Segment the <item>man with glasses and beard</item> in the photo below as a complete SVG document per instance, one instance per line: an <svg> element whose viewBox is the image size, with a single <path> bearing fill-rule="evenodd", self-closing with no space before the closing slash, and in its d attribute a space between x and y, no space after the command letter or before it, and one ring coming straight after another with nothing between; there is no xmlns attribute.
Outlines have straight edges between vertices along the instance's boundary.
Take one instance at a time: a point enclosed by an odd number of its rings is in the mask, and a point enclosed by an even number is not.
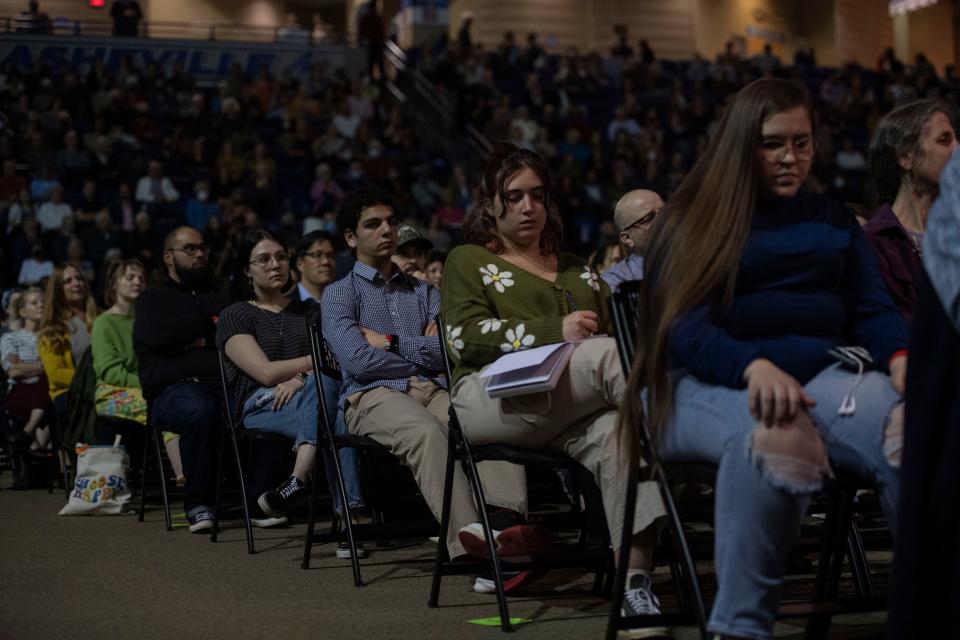
<svg viewBox="0 0 960 640"><path fill-rule="evenodd" d="M148 287L136 301L133 342L139 365L139 378L156 424L180 435L183 467L186 478L184 506L192 533L211 529L213 525L212 507L216 480L212 462L212 438L220 422L221 408L218 360L214 339L218 314L229 302L226 291L216 289L208 262L209 250L200 232L185 225L174 230L165 239L162 256L167 277L161 284Z"/></svg>

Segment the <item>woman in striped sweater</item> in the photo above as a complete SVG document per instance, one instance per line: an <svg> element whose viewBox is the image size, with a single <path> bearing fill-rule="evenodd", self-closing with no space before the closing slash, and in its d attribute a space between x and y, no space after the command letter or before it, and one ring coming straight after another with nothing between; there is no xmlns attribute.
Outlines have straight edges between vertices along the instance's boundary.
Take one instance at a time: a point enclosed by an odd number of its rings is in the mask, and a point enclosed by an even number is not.
<svg viewBox="0 0 960 640"><path fill-rule="evenodd" d="M5 401L7 410L13 415L27 420L23 427L13 435L14 444L21 450L36 449L45 449L51 440L47 421L49 417L50 403L46 380L37 350L37 334L43 314L43 292L38 288L31 288L22 293L17 299L13 309L22 324L21 328L4 334L0 339L0 362L8 377L8 391Z"/></svg>

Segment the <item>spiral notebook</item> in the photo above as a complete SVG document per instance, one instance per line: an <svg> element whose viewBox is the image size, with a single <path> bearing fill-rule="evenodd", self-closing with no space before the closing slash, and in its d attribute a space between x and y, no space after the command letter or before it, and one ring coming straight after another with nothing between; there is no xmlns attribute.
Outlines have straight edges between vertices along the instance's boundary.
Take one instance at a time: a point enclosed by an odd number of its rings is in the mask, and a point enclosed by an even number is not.
<svg viewBox="0 0 960 640"><path fill-rule="evenodd" d="M500 357L483 372L480 377L487 380L486 391L490 398L508 397L547 391L554 389L569 362L576 344L568 341L510 353Z"/></svg>

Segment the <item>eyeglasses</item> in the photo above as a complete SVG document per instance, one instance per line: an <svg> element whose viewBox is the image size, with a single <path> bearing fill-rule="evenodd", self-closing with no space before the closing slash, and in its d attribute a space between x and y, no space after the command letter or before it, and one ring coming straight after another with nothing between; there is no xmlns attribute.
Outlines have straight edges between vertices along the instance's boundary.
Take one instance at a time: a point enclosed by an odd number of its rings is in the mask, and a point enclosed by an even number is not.
<svg viewBox="0 0 960 640"><path fill-rule="evenodd" d="M290 258L288 253L282 251L272 255L266 254L261 254L252 259L249 264L255 265L262 268L268 266L270 262L275 260L279 264L283 264L288 262Z"/></svg>
<svg viewBox="0 0 960 640"><path fill-rule="evenodd" d="M801 159L806 159L812 156L815 150L816 144L812 135L802 135L790 141L779 138L762 138L760 143L761 151L765 159L772 161L783 161L787 156L788 151L792 150L795 157Z"/></svg>
<svg viewBox="0 0 960 640"><path fill-rule="evenodd" d="M650 211L649 213L642 217L637 220L621 230L621 233L627 232L636 227L645 226L653 222L654 219L658 212L659 211Z"/></svg>
<svg viewBox="0 0 960 640"><path fill-rule="evenodd" d="M210 254L210 247L205 244L187 244L180 247L175 247L170 250L175 251L179 251L192 257L201 254Z"/></svg>
<svg viewBox="0 0 960 640"><path fill-rule="evenodd" d="M336 254L332 252L327 252L315 251L313 252L306 252L302 254L302 257L310 257L317 260L320 260L325 258L331 260L335 260Z"/></svg>

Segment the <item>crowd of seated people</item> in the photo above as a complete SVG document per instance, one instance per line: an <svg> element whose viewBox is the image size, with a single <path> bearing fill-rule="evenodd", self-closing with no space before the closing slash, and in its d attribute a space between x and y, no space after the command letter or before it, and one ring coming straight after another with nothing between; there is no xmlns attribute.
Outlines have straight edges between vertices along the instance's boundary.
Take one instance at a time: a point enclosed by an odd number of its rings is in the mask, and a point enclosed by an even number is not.
<svg viewBox="0 0 960 640"><path fill-rule="evenodd" d="M649 572L662 506L655 488L642 487L634 523L622 523L626 468L609 461L622 454L620 434L645 414L665 458L700 458L718 464L717 597L709 628L732 637L770 637L784 560L808 498L835 469L873 480L893 530L896 522L908 327L919 284L921 239L943 167L957 146L949 107L938 98L956 96L957 80L937 77L927 65L822 71L805 58L788 68L765 55L744 61L729 50L714 62L668 63L622 42L607 56L547 56L532 38L525 54L510 40L490 55L477 46L421 52L420 62L437 84L460 92L465 116L501 145L478 177L418 146L401 110L369 86L317 64L306 77L231 74L212 91L197 88L185 72L122 62L119 68L0 70L4 288L19 283L0 348L7 381L6 410L21 419L11 438L21 454L60 446L70 384L87 350L92 355L97 413L144 424L147 408L164 431L193 533L213 528L214 452L223 406L217 350L226 354L228 407L248 428L287 437L294 451L257 450L250 488L257 526L281 526L306 491L315 457L318 403L306 319L319 317L343 381L323 377L321 387L336 431L374 438L410 467L431 512L441 514L448 408L456 408L471 439L559 450L577 459L596 477L613 540L631 526L632 546L617 558L630 568L624 613L656 613ZM490 461L481 465L488 505L475 505L459 467L454 476L450 536L441 542L451 559L487 553L477 509L490 509L498 554L523 555L550 547L550 533L526 522L527 496L523 467ZM533 402L493 401L483 393L478 374L502 353L562 340L580 341L560 390ZM610 338L584 339L609 330L607 299L618 283L647 276L639 364L628 380ZM827 351L848 342L868 348L876 371L852 374L833 365ZM357 520L364 504L354 457L342 454L349 504L334 503L339 517ZM875 217L865 207L868 172L879 185ZM454 356L454 381L443 377L440 339ZM717 406L725 416L709 438L700 428ZM843 200L873 219L862 232ZM511 589L532 578L523 572L509 577ZM686 370L674 389L669 366ZM810 290L799 296L790 284L800 279ZM489 578L480 576L475 590L489 590ZM762 301L779 297L780 314ZM441 309L449 326L433 323Z"/></svg>

